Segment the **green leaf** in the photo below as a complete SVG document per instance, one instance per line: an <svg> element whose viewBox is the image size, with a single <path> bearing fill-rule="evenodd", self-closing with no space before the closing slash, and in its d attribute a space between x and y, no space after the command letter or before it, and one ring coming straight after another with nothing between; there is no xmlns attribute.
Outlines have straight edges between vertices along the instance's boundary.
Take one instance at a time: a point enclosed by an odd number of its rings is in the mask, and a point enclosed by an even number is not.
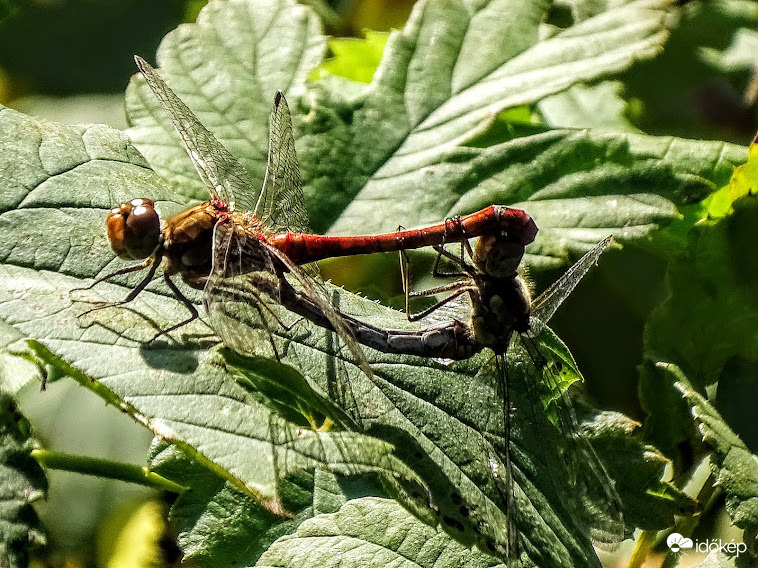
<svg viewBox="0 0 758 568"><path fill-rule="evenodd" d="M335 514L319 515L303 523L295 534L279 539L261 558L256 566L263 567L272 566L293 568L311 565L329 565L337 555L340 560L340 565L345 567L375 565L408 567L465 566L469 568L487 567L499 565L500 561L475 549L465 548L442 531L422 523L393 501L384 499L367 498L349 501Z"/></svg>
<svg viewBox="0 0 758 568"><path fill-rule="evenodd" d="M758 346L758 296L755 292L758 279L753 263L748 257L756 236L755 228L758 223L758 197L748 194L733 203L733 213L721 219L703 221L689 231L687 249L670 262L667 274L667 283L670 295L651 315L645 329L645 348L651 359L670 361L679 366L695 385L702 387L716 382L727 360L736 357L754 361Z"/></svg>
<svg viewBox="0 0 758 568"><path fill-rule="evenodd" d="M703 204L707 208L703 217L721 218L731 212L733 202L740 197L756 193L758 189L758 140L754 140L748 150L748 160L743 165L736 167L728 185L711 195Z"/></svg>
<svg viewBox="0 0 758 568"><path fill-rule="evenodd" d="M367 30L364 39L350 38L333 38L329 40L329 48L334 56L327 60L318 67L313 74L312 79L326 80L328 74L339 76L357 82L366 84L370 83L382 57L382 53L386 45L388 37L386 33Z"/></svg>
<svg viewBox="0 0 758 568"><path fill-rule="evenodd" d="M284 482L280 490L284 508L293 514L292 519L275 515L249 496L206 468L191 460L177 448L159 441L153 446L150 462L150 469L189 488L177 498L170 511L170 516L179 529L178 542L186 559L205 565L248 566L254 564L260 555L280 536L291 533L303 520L312 516L308 501L312 494L311 488L301 488L290 482ZM292 499L293 493L300 498Z"/></svg>
<svg viewBox="0 0 758 568"><path fill-rule="evenodd" d="M496 380L498 372L488 353L449 367L415 357L401 357L365 350L375 375L367 377L338 349L325 373L307 362L313 353L299 342L309 339L297 333L283 358L301 369L318 390L318 397L311 396L309 405L303 394L303 384L295 375L281 375L275 383L258 376L262 363L230 354L226 355L248 382L251 394L257 392L287 415L297 410L311 416L316 414L303 407L313 407L318 413L329 413L329 405L338 404L339 412L330 416L337 422L351 424L358 430L394 445L396 457L414 470L422 483L408 484L410 476L385 478L391 492L427 522L439 523L456 538L470 544L479 543L501 551L505 543L504 490L496 472L504 467L498 457L504 453L502 403ZM578 512L561 497L570 485L565 469L566 433L556 427L555 418L541 409L549 407L556 396L552 391L542 392L535 376L533 356L514 345L507 361L513 407L512 443L521 449L513 459L516 467L517 507L516 529L524 540L520 545L534 563L567 561L590 566L597 561L587 536L589 527L572 515ZM340 308L387 328L397 327L402 316L370 303L358 303L354 297L340 295ZM567 378L576 365L561 342L545 328L538 342L550 348L542 353L551 361L560 361L566 377L550 379L565 387L577 378ZM477 405L460 407L462 399L477 400ZM582 472L582 457L573 457ZM541 541L551 541L551 547L541 546Z"/></svg>
<svg viewBox="0 0 758 568"><path fill-rule="evenodd" d="M594 86L576 85L571 87L563 92L545 98L538 103L538 109L544 121L553 127L588 128L598 128L623 132L639 132L629 122L625 115L627 111L627 102L622 99L621 94L624 85L617 81L606 81Z"/></svg>
<svg viewBox="0 0 758 568"><path fill-rule="evenodd" d="M211 3L201 11L195 24L182 25L165 37L158 50L157 61L162 77L199 118L238 159L255 179L263 180L268 146L268 118L275 93L281 89L289 99L301 92L308 73L322 60L326 46L320 23L311 10L291 0L235 0L221 3ZM153 167L183 195L190 199L207 200L207 192L179 141L168 117L145 83L132 80L126 92L126 112L131 125L128 134Z"/></svg>
<svg viewBox="0 0 758 568"><path fill-rule="evenodd" d="M415 480L415 474L391 455L393 447L385 442L350 432L316 432L288 422L238 386L230 374L223 371L214 355L196 346L194 354L182 347L172 353L169 349L157 349L154 359L147 351L144 359L137 358L127 365L118 354L130 350L113 346L109 351L119 362L118 369L99 366L89 376L70 366L66 359L80 357L87 344L79 341L68 353L57 341L46 341L48 347L56 347L64 356L55 356L41 343L29 342L37 356L57 367L108 402L117 406L165 440L173 442L197 461L211 469L275 513L285 514L277 488L278 479L298 471L319 467L345 475L369 472L385 472ZM157 376L146 368L156 364L166 365ZM78 361L80 367L86 369L90 366Z"/></svg>
<svg viewBox="0 0 758 568"><path fill-rule="evenodd" d="M674 526L674 515L691 516L699 512L698 504L670 482L663 481L664 469L669 462L655 447L644 443L637 431L640 424L617 412L601 412L582 422L582 428L596 450L601 455L623 503L624 520L627 525L650 531L661 530Z"/></svg>
<svg viewBox="0 0 758 568"><path fill-rule="evenodd" d="M682 444L694 439L695 429L689 407L674 387L674 383L677 378L668 368L657 364L649 359L642 364L640 371L639 396L643 409L647 416L645 423L645 438L674 462L675 473L679 474L681 470L681 457L679 453Z"/></svg>
<svg viewBox="0 0 758 568"><path fill-rule="evenodd" d="M505 538L504 489L499 486L498 473L493 479L493 468L503 469L498 457L504 453L502 406L496 379L498 373L489 353L450 366L438 365L419 358L388 356L369 351L367 355L375 373L372 380L356 372L349 377L351 395L341 399L341 407L371 434L391 442L396 448L396 455L415 469L430 493L432 509L443 528L460 541L501 549ZM549 407L555 394L539 388L532 357L515 342L509 354L508 375L513 407L511 432L516 486L516 528L520 539L519 548L534 564L569 563L591 566L597 561L587 538L587 527L581 523L565 497L570 482L565 471L566 434L558 428L551 413L542 410ZM573 361L546 328L538 343L552 346L553 351L542 351L552 361L560 361L566 371L574 367ZM422 516L430 508L418 496L401 484L398 496ZM369 391L367 399L357 394ZM356 407L355 400L366 402ZM461 400L472 401L461 406ZM561 379L564 385L572 380Z"/></svg>
<svg viewBox="0 0 758 568"><path fill-rule="evenodd" d="M0 3L0 23L13 16L17 12L18 8L11 0L2 0Z"/></svg>
<svg viewBox="0 0 758 568"><path fill-rule="evenodd" d="M142 157L122 133L104 126L65 126L34 119L9 109L0 108L0 130L3 134L0 164L3 175L3 191L0 195L1 232L0 255L4 262L4 269L24 268L32 271L49 271L67 275L91 277L108 268L113 256L103 233L105 214L116 204L132 198L136 195L152 195L159 206L171 210L171 193L163 189L161 179L150 170ZM22 285L15 292L23 291Z"/></svg>
<svg viewBox="0 0 758 568"><path fill-rule="evenodd" d="M45 544L45 534L37 515L32 506L33 502L43 497L47 487L47 482L40 466L31 455L34 445L29 424L18 410L11 396L0 390L0 485L2 489L0 505L0 566L11 568L22 568L28 565L29 549Z"/></svg>
<svg viewBox="0 0 758 568"><path fill-rule="evenodd" d="M676 386L692 408L692 412L704 441L713 448L712 469L716 479L716 483L726 494L726 508L733 523L744 530L753 538L758 530L758 457L749 450L738 436L731 430L718 413L704 397L694 390L680 370L671 364L672 371L679 375L680 379Z"/></svg>
<svg viewBox="0 0 758 568"><path fill-rule="evenodd" d="M332 126L301 151L305 175L318 199L314 198L316 217L333 218L337 197L333 188L337 182L340 194L353 199L331 229L336 232L354 232L357 227L370 232L394 228L372 214L378 203L388 214L385 219L402 219L410 225L422 224L468 208L457 200L473 182L481 187L493 175L466 163L457 149L462 142L483 131L500 111L510 107L531 103L580 81L596 78L623 68L634 59L654 54L666 36L662 23L665 5L630 3L539 41L539 25L545 14L546 4L501 0L473 7L461 2L420 2L403 31L392 34L374 82L359 101L344 103L329 100L319 101L336 109L324 118L334 123L353 107L348 125ZM490 192L488 203L522 204L520 197L501 190L498 194ZM321 164L327 154L350 164L336 172L327 164ZM508 13L514 29L504 29L496 13ZM494 171L503 171L504 160ZM486 48L487 58L478 56ZM308 122L322 128L321 122ZM535 214L541 227L545 223Z"/></svg>
<svg viewBox="0 0 758 568"><path fill-rule="evenodd" d="M301 523L317 514L336 512L349 498L362 496L361 492L354 493L356 483L349 478L338 479L333 475L318 469L311 474L302 473L280 482L279 490L284 508L291 513L291 517L276 516L248 496L209 470L192 461L175 446L156 440L151 452L150 465L152 470L187 487L172 505L170 516L179 529L178 542L184 554L184 559L203 565L248 566L255 564L259 557L278 537L293 533Z"/></svg>

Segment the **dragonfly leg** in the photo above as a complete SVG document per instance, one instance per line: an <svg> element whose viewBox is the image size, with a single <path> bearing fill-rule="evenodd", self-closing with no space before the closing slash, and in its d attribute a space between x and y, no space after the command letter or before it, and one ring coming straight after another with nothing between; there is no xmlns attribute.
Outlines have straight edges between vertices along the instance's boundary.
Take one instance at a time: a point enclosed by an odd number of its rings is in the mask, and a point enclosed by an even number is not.
<svg viewBox="0 0 758 568"><path fill-rule="evenodd" d="M436 245L432 247L438 252L433 269L433 276L438 278L451 277L473 276L476 271L475 267L468 263L465 259L465 255L468 254L470 259L473 255L473 251L468 240L464 239L461 243L461 251L459 255L455 255L444 249L444 245ZM440 262L443 257L448 259L460 266L463 272L447 272L443 271L439 268Z"/></svg>
<svg viewBox="0 0 758 568"><path fill-rule="evenodd" d="M139 271L144 269L153 262L153 257L150 257L140 264L120 269L114 272L108 274L95 280L88 286L79 288L75 288L69 291L69 293L77 291L85 291L91 289L98 284L109 280L117 276Z"/></svg>
<svg viewBox="0 0 758 568"><path fill-rule="evenodd" d="M259 314L261 322L266 329L270 345L275 358L279 363L281 360L277 347L274 340L273 334L266 324L266 322L260 302L254 302L253 306ZM279 317L269 308L263 304L266 309L281 326L283 323Z"/></svg>
<svg viewBox="0 0 758 568"><path fill-rule="evenodd" d="M477 289L465 281L458 281L443 286L419 292L412 293L413 297L422 296L427 296L446 291L455 290L449 295L432 306L416 313L410 313L409 301L411 294L406 293L406 314L409 321L417 321L422 319L448 303L466 293L474 293Z"/></svg>
<svg viewBox="0 0 758 568"><path fill-rule="evenodd" d="M405 296L405 307L406 315L409 321L417 321L427 316L451 301L465 293L475 293L477 289L473 282L473 275L474 267L467 264L463 257L464 245L462 244L460 258L447 251L441 246L433 246L438 253L433 273L435 277L463 276L467 278L422 291L410 291L410 265L409 260L404 250L400 250L401 273L403 289ZM430 296L449 291L453 291L453 293L429 308L417 313L412 313L409 300L413 297ZM460 273L443 273L437 270L441 256L448 257L468 271ZM465 240L467 246L469 241Z"/></svg>
<svg viewBox="0 0 758 568"><path fill-rule="evenodd" d="M465 261L467 254L469 258L473 258L473 252L466 232L462 225L460 216L457 215L445 222L445 227L447 230L448 224L455 224L458 228L458 233L463 237L459 238L460 248L460 252L457 256L450 253L444 248L447 243L447 236L443 236L443 241L441 245L434 245L433 247L438 253L433 270L433 277L452 277L473 276L475 268ZM439 268L440 262L443 256L451 260L461 268L464 272L444 272Z"/></svg>
<svg viewBox="0 0 758 568"><path fill-rule="evenodd" d="M460 239L460 251L459 255L454 255L444 248L447 243L447 237L443 235L443 241L441 245L432 245L437 254L433 268L433 276L437 278L462 277L473 277L476 272L475 267L465 261L467 254L469 258L473 258L473 252L468 238L465 238L466 231L460 226L458 232L465 237ZM406 250L402 247L402 240L399 249L401 276L406 296L406 313L410 313L408 307L408 299L410 276L410 262ZM446 272L440 269L440 262L443 257L453 261L457 265L464 271ZM460 217L456 216L448 221L460 225ZM398 226L398 231L402 230L403 226ZM416 295L411 292L411 296ZM447 228L448 223L444 224Z"/></svg>
<svg viewBox="0 0 758 568"><path fill-rule="evenodd" d="M187 309L190 313L190 317L164 330L159 331L148 343L155 341L159 337L166 335L190 323L199 317L198 312L194 305L181 291L165 272L163 276L166 284L175 296Z"/></svg>
<svg viewBox="0 0 758 568"><path fill-rule="evenodd" d="M145 288L153 279L162 258L162 255L156 255L148 259L152 264L147 274L143 279L130 293L123 301L108 303L103 303L92 308L78 315L79 318L88 314L102 309L121 306L134 300ZM125 268L110 274L97 280L89 287L80 289L81 290L90 289L96 284L107 280L118 275L139 271L149 265L147 261L141 265Z"/></svg>

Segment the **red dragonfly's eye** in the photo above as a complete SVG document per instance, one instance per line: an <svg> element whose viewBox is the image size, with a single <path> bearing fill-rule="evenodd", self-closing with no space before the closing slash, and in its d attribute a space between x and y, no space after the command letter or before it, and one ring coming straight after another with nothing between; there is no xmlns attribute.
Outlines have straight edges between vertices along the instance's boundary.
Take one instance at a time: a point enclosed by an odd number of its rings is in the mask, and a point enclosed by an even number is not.
<svg viewBox="0 0 758 568"><path fill-rule="evenodd" d="M148 199L141 198L132 200L116 208L112 209L107 218L107 232L109 241L114 252L121 258L132 260L139 260L147 258L158 246L160 235L160 220L158 214L154 208L154 202Z"/></svg>

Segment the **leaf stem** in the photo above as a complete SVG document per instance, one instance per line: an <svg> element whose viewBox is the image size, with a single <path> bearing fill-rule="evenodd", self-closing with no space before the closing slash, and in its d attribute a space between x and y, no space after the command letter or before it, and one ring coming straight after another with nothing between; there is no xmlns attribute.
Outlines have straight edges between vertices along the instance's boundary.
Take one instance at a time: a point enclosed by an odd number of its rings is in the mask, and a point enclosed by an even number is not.
<svg viewBox="0 0 758 568"><path fill-rule="evenodd" d="M636 540L634 549L627 565L627 568L640 568L647 559L651 550L655 543L657 532L655 531L642 531Z"/></svg>
<svg viewBox="0 0 758 568"><path fill-rule="evenodd" d="M176 493L184 492L184 487L157 474L144 467L110 460L40 449L35 449L30 453L41 465L47 468L74 472L134 483L160 490Z"/></svg>

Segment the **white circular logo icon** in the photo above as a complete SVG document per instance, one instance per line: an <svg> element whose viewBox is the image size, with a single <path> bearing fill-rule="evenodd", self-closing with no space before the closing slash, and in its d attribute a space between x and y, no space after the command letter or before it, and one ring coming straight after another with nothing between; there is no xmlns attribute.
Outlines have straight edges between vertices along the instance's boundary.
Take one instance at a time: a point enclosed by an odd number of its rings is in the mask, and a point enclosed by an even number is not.
<svg viewBox="0 0 758 568"><path fill-rule="evenodd" d="M683 549L688 549L693 548L694 544L692 539L686 538L679 533L674 532L670 534L667 538L666 542L670 550L674 552L678 552Z"/></svg>

